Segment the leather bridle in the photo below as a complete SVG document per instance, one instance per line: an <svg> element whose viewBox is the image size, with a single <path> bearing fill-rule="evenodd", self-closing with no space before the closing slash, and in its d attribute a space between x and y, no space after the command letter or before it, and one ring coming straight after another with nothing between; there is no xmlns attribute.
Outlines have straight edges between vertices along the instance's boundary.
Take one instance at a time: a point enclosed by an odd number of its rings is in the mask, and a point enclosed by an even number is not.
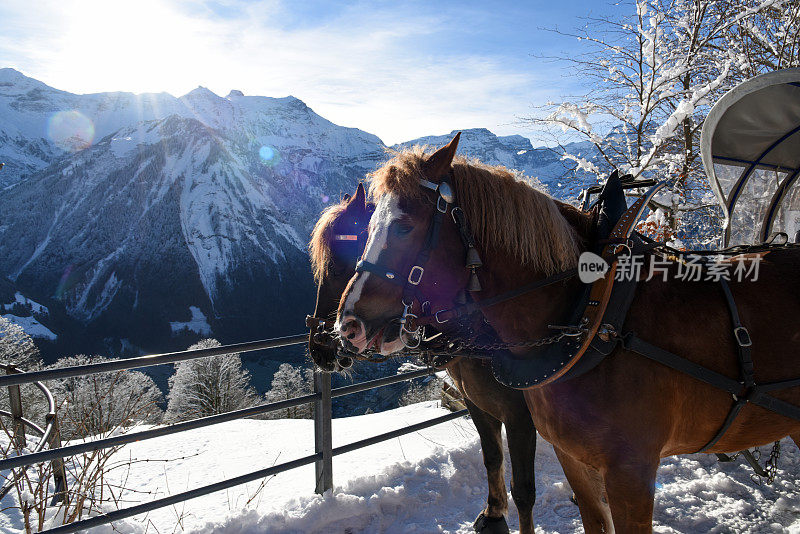
<svg viewBox="0 0 800 534"><path fill-rule="evenodd" d="M421 303L421 314L426 314L426 306L428 302L420 292L419 287L424 275L426 265L431 255L438 245L441 231L446 214L449 210L467 248L474 248L474 242L462 211L455 203L455 197L452 187L446 179L438 184L429 181L425 179L419 179L420 186L436 193L436 204L429 224L425 241L412 266L406 274L401 275L395 271L362 259L357 264L356 273L369 272L403 289L401 301L404 309L400 319L400 338L406 348L418 348L423 338L424 325L413 326L413 321L421 316L411 312L415 299ZM479 267L479 262L473 269Z"/></svg>

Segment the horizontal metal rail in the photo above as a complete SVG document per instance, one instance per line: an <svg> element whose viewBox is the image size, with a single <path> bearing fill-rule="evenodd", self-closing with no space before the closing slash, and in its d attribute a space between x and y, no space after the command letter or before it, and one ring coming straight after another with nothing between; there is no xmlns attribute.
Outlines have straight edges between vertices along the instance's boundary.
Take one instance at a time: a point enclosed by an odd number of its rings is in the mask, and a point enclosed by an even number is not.
<svg viewBox="0 0 800 534"><path fill-rule="evenodd" d="M8 458L0 460L0 471L97 450L165 436L177 433L289 408L313 402L320 398L320 394L316 393L233 411L133 433L115 436ZM410 380L435 373L433 368L424 369L403 373L392 376L334 389L330 392L332 397L339 397Z"/></svg>
<svg viewBox="0 0 800 534"><path fill-rule="evenodd" d="M24 455L17 456L0 460L0 471L17 467L96 450L169 435L221 423L310 403L318 399L320 394L310 394L291 399L228 412L138 432L110 437Z"/></svg>
<svg viewBox="0 0 800 534"><path fill-rule="evenodd" d="M323 457L321 452L237 477L131 507L106 513L106 514L67 524L42 532L42 534L67 534L109 523L195 498L274 475L315 462ZM352 451L446 422L467 415L467 410L461 410L406 427L352 443L334 448L332 452L334 456Z"/></svg>
<svg viewBox="0 0 800 534"><path fill-rule="evenodd" d="M306 343L308 339L308 333L297 335L207 348L182 351L117 360L53 369L42 370L12 375L0 376L0 387L23 384L36 381L57 379L123 370L154 366L199 358L226 354L246 352L275 348Z"/></svg>
<svg viewBox="0 0 800 534"><path fill-rule="evenodd" d="M419 370L406 372L397 374L393 376L382 378L342 387L331 389L331 397L334 398L352 394L384 386L434 374L437 371L433 368L426 368Z"/></svg>
<svg viewBox="0 0 800 534"><path fill-rule="evenodd" d="M176 504L191 499L271 476L312 463L322 456L322 453L317 453L244 475L198 488L127 508L106 513L106 514L67 524L41 532L51 534L67 534L99 526L160 508Z"/></svg>

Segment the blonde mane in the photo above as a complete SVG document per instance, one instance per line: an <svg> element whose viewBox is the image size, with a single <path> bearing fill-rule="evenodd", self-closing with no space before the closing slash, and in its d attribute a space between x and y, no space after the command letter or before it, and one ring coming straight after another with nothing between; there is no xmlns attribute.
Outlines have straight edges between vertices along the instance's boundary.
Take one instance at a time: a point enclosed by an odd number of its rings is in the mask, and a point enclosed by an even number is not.
<svg viewBox="0 0 800 534"><path fill-rule="evenodd" d="M463 209L480 249L492 247L509 254L521 263L549 275L575 266L580 251L578 235L559 210L554 200L516 177L505 167L486 165L457 155L452 164L453 180L457 204ZM390 191L402 198L412 199L421 198L427 190L420 187L418 180L424 177L423 165L429 155L423 147L416 146L410 149L394 153L394 158L372 174L370 192L375 201Z"/></svg>
<svg viewBox="0 0 800 534"><path fill-rule="evenodd" d="M319 283L322 279L327 274L331 252L330 244L333 230L333 223L346 208L348 203L348 200L342 200L339 204L333 205L327 208L322 214L312 230L310 242L308 247L311 261L313 275L315 282Z"/></svg>

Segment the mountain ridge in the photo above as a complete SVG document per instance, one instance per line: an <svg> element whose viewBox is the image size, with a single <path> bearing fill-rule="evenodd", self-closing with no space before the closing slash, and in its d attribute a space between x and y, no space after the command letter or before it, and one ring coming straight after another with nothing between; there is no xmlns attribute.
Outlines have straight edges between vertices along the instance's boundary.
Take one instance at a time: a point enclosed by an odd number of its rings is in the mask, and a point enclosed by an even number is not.
<svg viewBox="0 0 800 534"><path fill-rule="evenodd" d="M314 289L307 262L306 241L319 213L343 194L353 192L357 183L389 157L382 140L371 133L332 124L295 97L246 96L234 89L224 98L201 86L178 98L163 92L138 95L123 92L76 95L55 89L11 69L0 69L0 159L9 163L0 175L0 212L7 214L0 223L0 276L7 276L23 293L45 298L65 327L85 326L86 346L59 345L56 349L67 353L101 351L113 355L132 345L146 352L184 346L193 334L174 332L170 325L190 323L202 313L214 335L224 342L277 335L302 330L302 317L313 309ZM559 155L548 149L536 149L524 136L497 136L484 128L463 130L460 152L492 164L502 164L531 175L545 175L544 186L563 169ZM393 147L400 148L414 144L443 145L453 134L423 137Z"/></svg>

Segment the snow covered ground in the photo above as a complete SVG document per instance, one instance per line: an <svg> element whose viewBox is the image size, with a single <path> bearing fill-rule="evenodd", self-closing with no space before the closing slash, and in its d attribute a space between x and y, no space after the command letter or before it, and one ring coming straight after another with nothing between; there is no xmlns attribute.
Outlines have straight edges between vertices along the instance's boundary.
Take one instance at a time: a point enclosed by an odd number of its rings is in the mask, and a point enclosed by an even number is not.
<svg viewBox="0 0 800 534"><path fill-rule="evenodd" d="M177 333L184 329L187 329L202 335L211 335L212 331L210 326L207 321L207 318L198 306L190 306L191 318L188 322L170 322L172 332Z"/></svg>
<svg viewBox="0 0 800 534"><path fill-rule="evenodd" d="M49 310L46 306L42 305L35 301L26 297L21 292L16 292L14 296L14 301L7 304L0 304L0 311L11 311L16 303L30 308L33 313L40 314L49 314Z"/></svg>
<svg viewBox="0 0 800 534"><path fill-rule="evenodd" d="M3 314L2 317L18 325L30 336L34 338L41 338L53 341L57 340L57 335L38 321L33 316L21 317L11 314Z"/></svg>
<svg viewBox="0 0 800 534"><path fill-rule="evenodd" d="M335 491L327 496L314 495L313 465L274 476L263 483L255 482L117 523L116 531L126 533L156 532L161 533L186 532L226 534L275 533L470 533L472 520L480 512L486 497L485 475L476 430L469 419L461 419L333 458ZM800 496L795 481L800 463L800 454L792 442L784 439L778 480L771 486L753 484L750 469L740 464L718 464L713 455L691 455L664 460L659 473L655 515L656 531L664 533L725 532L800 532ZM307 420L239 421L133 444L116 453L116 459L148 460L113 475L129 489L124 495L125 506L158 498L297 458L313 452L313 423ZM571 493L550 445L540 439L536 458L537 499L534 511L538 533L582 532L577 508L568 500ZM437 403L428 402L385 412L333 420L334 447L446 413ZM0 532L20 533L19 517L11 509L0 514ZM511 494L509 523L513 530L518 526ZM113 532L103 526L93 532ZM7 496L0 507L11 505Z"/></svg>

